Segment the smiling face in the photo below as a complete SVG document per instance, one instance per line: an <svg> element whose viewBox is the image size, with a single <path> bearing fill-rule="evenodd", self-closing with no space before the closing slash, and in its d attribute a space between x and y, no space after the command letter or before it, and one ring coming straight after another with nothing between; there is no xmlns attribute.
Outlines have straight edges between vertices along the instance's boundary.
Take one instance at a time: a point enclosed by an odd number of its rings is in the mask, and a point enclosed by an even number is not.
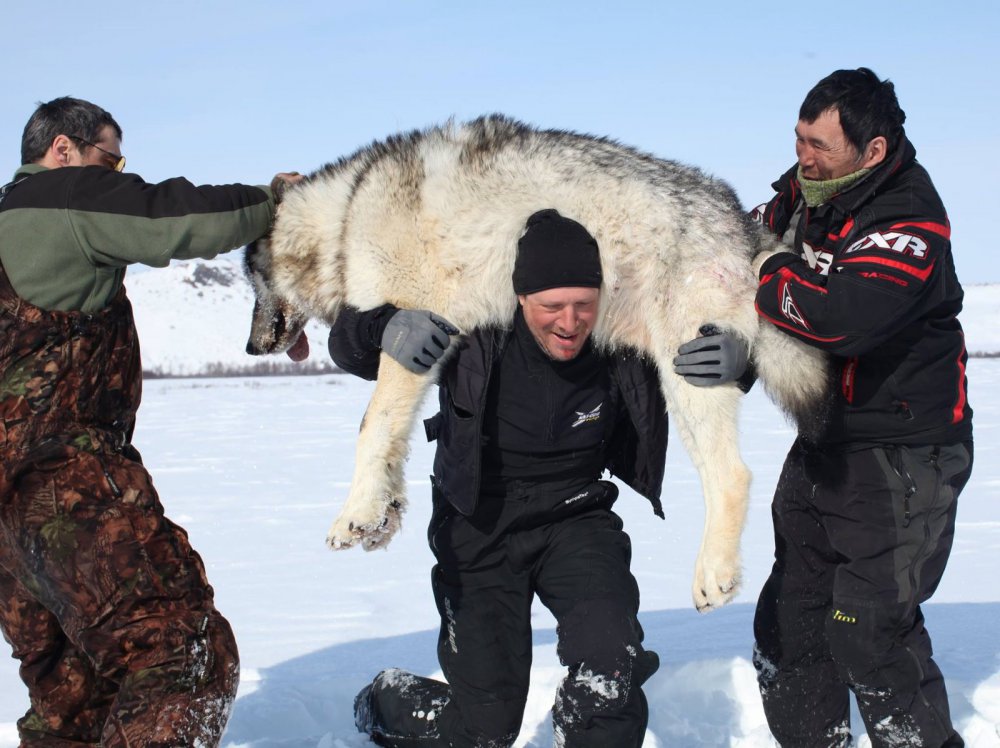
<svg viewBox="0 0 1000 748"><path fill-rule="evenodd" d="M803 177L810 180L824 181L846 176L859 168L857 151L846 137L840 124L839 113L834 109L827 109L812 124L800 120L795 127L796 141L796 153Z"/></svg>
<svg viewBox="0 0 1000 748"><path fill-rule="evenodd" d="M816 181L826 181L841 178L861 169L874 167L884 159L886 154L886 139L880 136L872 140L860 154L845 134L841 125L839 111L835 108L830 108L821 113L812 123L800 119L795 127L796 143L796 153L802 176L806 179Z"/></svg>
<svg viewBox="0 0 1000 748"><path fill-rule="evenodd" d="M557 361L567 361L576 357L582 350L593 329L597 316L600 292L597 288L568 287L550 289L526 295L518 296L528 328L539 345L550 358Z"/></svg>

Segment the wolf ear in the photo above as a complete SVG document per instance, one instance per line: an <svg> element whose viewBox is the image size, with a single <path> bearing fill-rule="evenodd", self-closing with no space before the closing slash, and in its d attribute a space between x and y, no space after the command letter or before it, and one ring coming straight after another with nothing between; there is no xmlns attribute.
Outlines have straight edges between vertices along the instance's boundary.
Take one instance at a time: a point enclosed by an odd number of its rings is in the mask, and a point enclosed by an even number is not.
<svg viewBox="0 0 1000 748"><path fill-rule="evenodd" d="M270 233L248 244L244 250L243 259L243 264L244 274L251 283L254 284L254 272L264 273L266 262L266 258L269 254L269 241Z"/></svg>
<svg viewBox="0 0 1000 748"><path fill-rule="evenodd" d="M280 203L284 197L285 192L288 188L304 179L304 176L297 172L285 172L279 173L271 180L270 187L276 204Z"/></svg>

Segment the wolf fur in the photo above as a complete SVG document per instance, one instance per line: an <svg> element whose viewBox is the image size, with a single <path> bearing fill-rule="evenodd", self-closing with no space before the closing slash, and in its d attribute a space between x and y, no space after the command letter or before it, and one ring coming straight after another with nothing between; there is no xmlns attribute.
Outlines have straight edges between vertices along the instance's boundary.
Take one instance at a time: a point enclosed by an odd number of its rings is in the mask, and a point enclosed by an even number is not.
<svg viewBox="0 0 1000 748"><path fill-rule="evenodd" d="M753 302L757 282L751 261L779 248L747 218L731 188L694 168L660 159L605 139L563 131L539 130L496 114L461 125L452 124L387 138L323 168L286 190L270 237L247 249L247 267L258 297L248 351L270 354L288 349L310 316L332 323L345 303L365 310L390 301L398 307L432 310L465 331L484 326L510 326L516 306L511 280L517 243L532 212L549 207L583 224L599 243L604 283L593 337L597 346L611 353L631 346L655 360L671 419L701 477L706 507L704 534L694 570L693 599L700 611L721 605L736 595L741 575L739 543L746 513L750 475L739 454L737 420L741 392L732 384L706 388L692 386L673 373L672 361L679 345L695 337L704 323L734 332L746 341L765 387L786 412L803 423L813 417L827 387L823 356L758 321ZM437 374L413 375L383 353L376 385L359 433L353 479L346 503L329 531L327 543L335 549L361 544L366 550L385 546L399 527L406 500L402 473L416 412Z"/></svg>

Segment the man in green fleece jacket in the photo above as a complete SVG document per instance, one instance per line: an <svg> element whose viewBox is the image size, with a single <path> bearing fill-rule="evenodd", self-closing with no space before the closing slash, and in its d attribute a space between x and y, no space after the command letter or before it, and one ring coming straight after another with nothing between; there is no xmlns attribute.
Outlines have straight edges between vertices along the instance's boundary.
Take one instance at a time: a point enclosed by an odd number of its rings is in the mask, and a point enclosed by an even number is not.
<svg viewBox="0 0 1000 748"><path fill-rule="evenodd" d="M238 656L231 628L215 607L201 558L190 546L185 531L166 519L149 475L131 441L141 389L138 341L123 281L127 265L138 263L161 267L176 258L209 258L257 239L269 230L275 210L273 188L298 178L280 173L268 188L242 185L196 186L181 178L150 184L124 170L120 128L109 113L88 102L66 97L40 105L26 125L22 142L22 165L0 194L0 628L21 663L20 675L29 689L30 708L18 724L22 746L169 747L218 745L238 686Z"/></svg>

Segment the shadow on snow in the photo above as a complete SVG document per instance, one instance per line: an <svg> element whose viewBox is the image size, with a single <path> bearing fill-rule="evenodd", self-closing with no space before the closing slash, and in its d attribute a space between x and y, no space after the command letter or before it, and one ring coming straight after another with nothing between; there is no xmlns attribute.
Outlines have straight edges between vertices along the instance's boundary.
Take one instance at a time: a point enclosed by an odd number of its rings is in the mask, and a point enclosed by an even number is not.
<svg viewBox="0 0 1000 748"><path fill-rule="evenodd" d="M434 674L438 669L435 651L437 632L427 630L386 638L375 638L339 644L262 670L257 688L237 701L223 745L259 748L337 748L371 745L354 729L352 709L354 696L381 668L397 667L421 674ZM650 731L668 744L682 737L703 746L728 745L728 736L739 734L748 689L733 684L729 673L737 666L746 672L751 655L753 605L737 603L703 616L692 610L660 610L641 614L647 647L660 653L661 670L644 686L650 701ZM928 628L935 643L935 657L947 679L956 724L975 712L969 700L976 685L1000 670L1000 641L996 636L996 622L1000 617L1000 603L960 603L924 605ZM542 629L534 631L534 646L556 645L555 629ZM859 734L863 728L855 712L854 723Z"/></svg>

